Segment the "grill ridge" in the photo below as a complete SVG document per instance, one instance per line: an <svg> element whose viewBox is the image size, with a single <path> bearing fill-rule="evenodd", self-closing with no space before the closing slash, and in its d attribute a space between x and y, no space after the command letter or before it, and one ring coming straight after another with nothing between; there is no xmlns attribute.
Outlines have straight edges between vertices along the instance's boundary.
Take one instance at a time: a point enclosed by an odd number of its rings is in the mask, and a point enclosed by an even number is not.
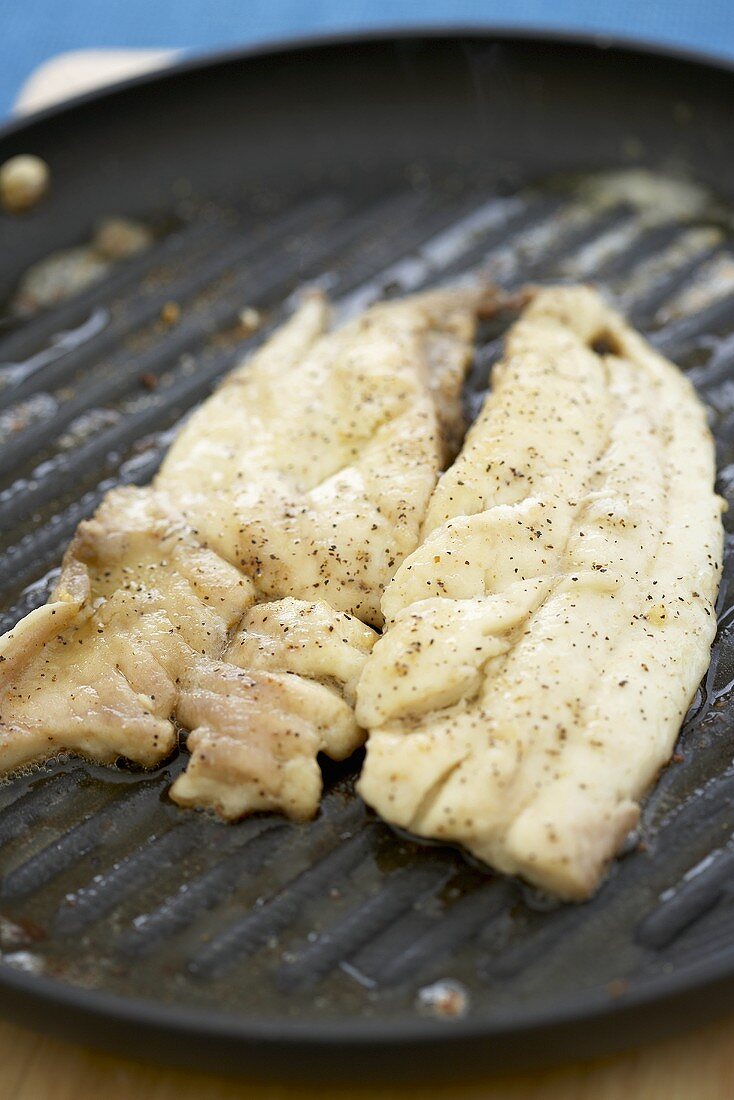
<svg viewBox="0 0 734 1100"><path fill-rule="evenodd" d="M218 222L209 218L201 218L172 231L148 249L122 262L103 278L58 303L51 305L31 319L18 319L14 327L0 336L0 363L4 366L30 359L47 348L60 332L77 330L99 309L106 313L109 302L131 287L139 286L152 271L183 257L196 259L198 254L197 245L206 251L218 247L231 231L224 220ZM37 378L29 378L6 386L17 401L35 391Z"/></svg>
<svg viewBox="0 0 734 1100"><path fill-rule="evenodd" d="M220 904L236 888L241 875L256 871L277 853L290 831L287 826L280 823L269 824L264 827L258 821L258 831L251 835L232 852L201 875L182 884L176 894L168 898L152 913L136 918L132 928L126 930L119 938L116 949L122 954L137 955L149 953L165 938L169 938L187 928L201 912Z"/></svg>
<svg viewBox="0 0 734 1100"><path fill-rule="evenodd" d="M699 864L687 872L679 886L661 896L659 904L643 919L637 930L637 936L643 945L658 949L672 942L685 929L698 920L719 901L730 882L734 863L734 852L712 852Z"/></svg>
<svg viewBox="0 0 734 1100"><path fill-rule="evenodd" d="M21 898L40 889L70 866L99 847L122 834L126 828L140 824L140 815L152 811L148 787L141 784L138 788L95 813L90 814L29 859L11 870L0 883L0 897L7 899Z"/></svg>
<svg viewBox="0 0 734 1100"><path fill-rule="evenodd" d="M208 944L196 953L188 964L189 973L200 979L216 977L219 971L237 959L256 951L272 936L287 926L298 917L303 906L333 882L338 881L367 856L372 845L375 825L369 824L341 844L336 840L332 849L316 863L302 871L279 892L224 929Z"/></svg>
<svg viewBox="0 0 734 1100"><path fill-rule="evenodd" d="M85 773L80 769L69 772L43 782L6 806L0 812L0 844L4 845L40 820L63 808L77 795Z"/></svg>
<svg viewBox="0 0 734 1100"><path fill-rule="evenodd" d="M281 964L275 976L276 983L285 990L301 986L316 984L330 970L353 955L362 945L375 938L381 931L394 923L401 914L427 893L432 894L449 878L450 870L446 866L426 864L398 869L390 877L380 891L354 907L331 926Z"/></svg>
<svg viewBox="0 0 734 1100"><path fill-rule="evenodd" d="M268 237L251 236L246 225L229 230L228 239L215 248L207 247L197 264L191 256L180 277L161 278L162 261L167 260L167 253L163 245L152 245L148 272L157 269L156 284L163 282L162 289L142 295L137 287L132 302L114 303L107 308L108 321L93 337L78 344L63 355L63 362L54 362L53 369L10 388L16 401L31 390L30 382L54 386L67 382L79 371L96 365L133 333L158 322L164 306L172 300L182 307L210 290L211 286L228 274L232 275L240 265L272 259L273 249L278 250L283 243L315 226L326 228L344 214L342 205L335 197L327 196L305 203L270 222Z"/></svg>
<svg viewBox="0 0 734 1100"><path fill-rule="evenodd" d="M66 896L53 921L53 932L62 936L77 935L89 925L102 919L121 902L125 900L130 892L156 877L165 866L184 853L193 839L194 829L190 824L182 823L161 834L154 833L138 847L113 865L111 869L96 876L89 884Z"/></svg>
<svg viewBox="0 0 734 1100"><path fill-rule="evenodd" d="M420 976L427 966L435 967L436 962L442 962L447 954L477 934L507 904L508 888L494 890L490 887L479 889L457 900L444 914L398 954L381 960L381 965L370 973L371 981L378 986L394 985Z"/></svg>

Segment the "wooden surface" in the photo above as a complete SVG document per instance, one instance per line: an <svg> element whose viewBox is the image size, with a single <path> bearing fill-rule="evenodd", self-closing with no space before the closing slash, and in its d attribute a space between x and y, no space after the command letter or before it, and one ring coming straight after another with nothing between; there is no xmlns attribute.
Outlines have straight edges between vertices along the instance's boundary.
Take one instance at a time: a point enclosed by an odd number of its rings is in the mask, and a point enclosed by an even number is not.
<svg viewBox="0 0 734 1100"><path fill-rule="evenodd" d="M246 1080L216 1078L184 1071L159 1069L57 1042L5 1023L0 1024L0 1100L236 1100L462 1100L732 1100L734 1096L734 1018L647 1049L588 1064L578 1064L544 1074L467 1082L457 1085L372 1088L349 1081L338 1087L307 1087L255 1084Z"/></svg>
<svg viewBox="0 0 734 1100"><path fill-rule="evenodd" d="M675 1039L638 1051L587 1064L580 1063L544 1074L464 1082L455 1086L427 1087L364 1088L354 1081L338 1088L267 1085L153 1067L51 1040L0 1021L0 1100L205 1100L388 1100L734 1100L734 1018ZM80 51L48 62L29 79L15 107L20 111L30 111L69 94L166 63L171 55L163 51Z"/></svg>

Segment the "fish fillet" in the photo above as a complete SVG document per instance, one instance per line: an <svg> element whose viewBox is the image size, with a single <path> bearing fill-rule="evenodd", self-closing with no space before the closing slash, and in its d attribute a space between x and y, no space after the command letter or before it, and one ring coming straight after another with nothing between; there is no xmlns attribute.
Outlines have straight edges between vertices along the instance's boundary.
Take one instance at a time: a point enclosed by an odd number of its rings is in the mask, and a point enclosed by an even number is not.
<svg viewBox="0 0 734 1100"><path fill-rule="evenodd" d="M181 805L214 807L226 819L235 819L255 810L282 810L295 820L312 817L319 803L322 781L317 755L320 751L337 760L347 758L365 738L354 717L357 681L377 635L370 627L322 602L310 603L289 598L253 606L244 618L221 661L198 662L192 674L183 681L178 711L180 721L191 730L187 744L192 755L186 771L174 784L173 797Z"/></svg>
<svg viewBox="0 0 734 1100"><path fill-rule="evenodd" d="M202 547L189 527L163 497L148 489L122 488L109 493L92 519L81 523L64 559L61 575L48 603L32 612L0 640L0 770L6 772L64 749L75 751L102 762L112 762L121 755L149 768L170 753L176 744L173 716L182 675L204 654L220 655L230 634L254 599L254 588L248 579L209 549Z"/></svg>
<svg viewBox="0 0 734 1100"><path fill-rule="evenodd" d="M320 789L317 753L346 756L364 739L353 714L356 680L374 640L382 590L402 559L416 546L425 508L460 421L460 386L471 355L475 314L486 293L461 290L431 293L376 307L332 333L326 333L329 311L323 295L311 295L291 319L194 414L179 435L151 488L114 490L78 529L52 597L0 640L0 771L8 771L66 748L105 762L123 756L149 767L170 753L176 742L174 718L191 729L189 767L172 792L184 804L215 806L224 816L235 817L254 809L281 808L296 818L315 813Z"/></svg>
<svg viewBox="0 0 734 1100"><path fill-rule="evenodd" d="M286 364L278 350L237 372L191 420L174 445L157 481L188 515L194 515L201 539L254 580L259 600L220 662L198 662L184 683L178 717L190 729L191 761L172 789L172 798L186 805L210 806L230 820L256 810L279 808L295 819L314 815L322 786L317 753L344 759L362 743L365 735L354 719L355 683L381 624L380 595L402 559L417 545L420 528L436 479L456 439L463 377L471 358L476 312L488 295L482 290L437 291L374 307L333 332L320 336L327 319L321 298L304 317L311 343L306 352L293 357L286 339Z"/></svg>
<svg viewBox="0 0 734 1100"><path fill-rule="evenodd" d="M703 408L685 377L652 349L589 288L577 287L540 290L508 334L504 359L494 368L491 393L456 462L439 482L426 513L422 545L403 562L382 598L387 630L372 651L358 686L357 720L369 730L367 756L359 786L362 797L388 821L426 837L460 843L481 860L567 899L584 899L596 889L608 862L638 820L640 799L671 754L679 727L709 662L722 552L721 500L714 494L714 451Z"/></svg>
<svg viewBox="0 0 734 1100"><path fill-rule="evenodd" d="M174 443L155 483L195 519L201 539L254 580L261 598L325 599L336 610L348 612L372 626L381 627L380 597L385 584L403 557L415 548L426 507L460 419L460 389L472 350L475 311L486 293L474 290L436 291L375 306L333 332L324 334L329 311L319 295L303 308L301 318L263 352L231 374L221 388L195 413Z"/></svg>

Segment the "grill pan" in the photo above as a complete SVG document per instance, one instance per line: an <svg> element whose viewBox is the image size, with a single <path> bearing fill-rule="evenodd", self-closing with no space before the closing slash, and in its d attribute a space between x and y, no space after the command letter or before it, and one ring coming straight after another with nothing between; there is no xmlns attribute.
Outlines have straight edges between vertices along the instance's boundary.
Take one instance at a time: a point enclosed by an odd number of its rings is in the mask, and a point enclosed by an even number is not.
<svg viewBox="0 0 734 1100"><path fill-rule="evenodd" d="M48 200L23 218L0 217L0 298L9 301L25 269L52 251L80 244L108 214L140 218L157 233L153 246L77 295L18 324L4 311L0 335L0 599L3 630L45 598L72 530L112 485L149 481L178 421L261 335L246 337L237 319L244 307L257 307L273 325L298 286L318 279L345 310L482 268L508 288L532 281L593 279L663 351L689 372L708 404L717 441L721 492L734 502L734 184L730 147L733 71L696 58L619 44L476 31L320 40L190 62L7 126L0 135L0 162L19 151L40 154L50 163L54 187ZM582 906L555 906L532 890L467 863L458 852L401 838L375 819L352 793L359 760L325 766L326 794L320 818L305 826L262 815L232 827L172 805L165 791L185 763L185 751L151 774L61 757L0 787L0 1008L12 1018L72 1039L163 1061L272 1076L413 1078L533 1065L607 1052L704 1020L734 1005L734 785L732 560L729 535L713 665L687 719L675 760L647 801L639 833L594 900ZM482 331L465 401L470 417L478 408L507 318L497 318ZM167 301L178 304L177 324L161 323ZM607 175L621 169L637 171L622 188Z"/></svg>

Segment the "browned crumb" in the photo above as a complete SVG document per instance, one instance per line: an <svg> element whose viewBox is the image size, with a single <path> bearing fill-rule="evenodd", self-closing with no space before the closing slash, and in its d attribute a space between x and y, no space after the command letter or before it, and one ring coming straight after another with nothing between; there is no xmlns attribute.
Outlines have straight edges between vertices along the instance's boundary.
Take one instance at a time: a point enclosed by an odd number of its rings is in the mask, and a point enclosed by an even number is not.
<svg viewBox="0 0 734 1100"><path fill-rule="evenodd" d="M263 322L262 314L257 309L251 308L246 308L241 311L238 316L239 328L242 335L248 335L258 330L261 326Z"/></svg>
<svg viewBox="0 0 734 1100"><path fill-rule="evenodd" d="M614 979L607 984L607 991L610 997L615 998L615 999L620 997L629 989L629 982L624 979Z"/></svg>
<svg viewBox="0 0 734 1100"><path fill-rule="evenodd" d="M180 306L174 301L169 301L162 307L160 318L163 323L170 326L175 324L180 320L181 312Z"/></svg>
<svg viewBox="0 0 734 1100"><path fill-rule="evenodd" d="M468 993L461 984L449 979L438 981L432 985L420 989L416 999L418 1008L427 1014L442 1018L455 1018L464 1015L468 1009L469 1001Z"/></svg>

